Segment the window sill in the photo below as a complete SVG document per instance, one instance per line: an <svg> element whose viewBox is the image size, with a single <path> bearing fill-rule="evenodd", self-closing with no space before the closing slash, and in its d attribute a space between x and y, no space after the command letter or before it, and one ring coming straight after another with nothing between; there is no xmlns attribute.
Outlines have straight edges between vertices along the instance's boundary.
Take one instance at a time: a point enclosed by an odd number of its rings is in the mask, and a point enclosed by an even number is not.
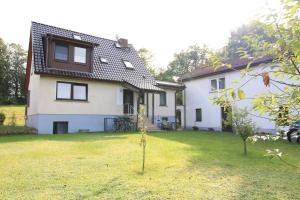
<svg viewBox="0 0 300 200"><path fill-rule="evenodd" d="M161 107L169 107L166 105L158 105Z"/></svg>
<svg viewBox="0 0 300 200"><path fill-rule="evenodd" d="M56 99L53 101L66 102L74 102L85 103L89 103L89 101L87 100L79 100L65 99Z"/></svg>

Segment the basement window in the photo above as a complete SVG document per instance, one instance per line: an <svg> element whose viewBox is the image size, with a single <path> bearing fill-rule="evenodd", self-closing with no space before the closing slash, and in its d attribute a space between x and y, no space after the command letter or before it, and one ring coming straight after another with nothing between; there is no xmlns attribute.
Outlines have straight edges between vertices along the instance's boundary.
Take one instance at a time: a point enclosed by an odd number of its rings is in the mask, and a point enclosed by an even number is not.
<svg viewBox="0 0 300 200"><path fill-rule="evenodd" d="M134 69L134 66L128 61L123 60L124 64L125 64L126 68L130 69Z"/></svg>

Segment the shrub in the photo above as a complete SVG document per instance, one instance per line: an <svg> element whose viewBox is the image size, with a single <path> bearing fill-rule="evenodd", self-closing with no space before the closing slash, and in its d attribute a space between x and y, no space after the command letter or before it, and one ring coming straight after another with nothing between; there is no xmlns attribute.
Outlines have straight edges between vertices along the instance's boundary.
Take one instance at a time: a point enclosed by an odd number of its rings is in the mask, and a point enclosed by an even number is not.
<svg viewBox="0 0 300 200"><path fill-rule="evenodd" d="M2 112L0 112L0 125L3 125L6 117L4 113Z"/></svg>
<svg viewBox="0 0 300 200"><path fill-rule="evenodd" d="M36 129L23 126L0 126L0 136L11 135L22 135L33 134L37 134L37 130Z"/></svg>

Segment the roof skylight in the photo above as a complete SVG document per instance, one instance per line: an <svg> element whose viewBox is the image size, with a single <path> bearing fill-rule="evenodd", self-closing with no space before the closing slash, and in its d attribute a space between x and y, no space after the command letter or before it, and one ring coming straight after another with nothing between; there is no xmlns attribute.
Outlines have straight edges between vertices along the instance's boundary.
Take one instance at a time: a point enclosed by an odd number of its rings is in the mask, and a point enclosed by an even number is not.
<svg viewBox="0 0 300 200"><path fill-rule="evenodd" d="M134 66L132 65L133 64L128 61L124 60L123 61L125 65L127 67L125 68L134 69Z"/></svg>
<svg viewBox="0 0 300 200"><path fill-rule="evenodd" d="M101 57L100 58L101 63L106 63L107 65L108 61L106 58Z"/></svg>
<svg viewBox="0 0 300 200"><path fill-rule="evenodd" d="M77 40L81 40L81 36L73 34L73 38Z"/></svg>

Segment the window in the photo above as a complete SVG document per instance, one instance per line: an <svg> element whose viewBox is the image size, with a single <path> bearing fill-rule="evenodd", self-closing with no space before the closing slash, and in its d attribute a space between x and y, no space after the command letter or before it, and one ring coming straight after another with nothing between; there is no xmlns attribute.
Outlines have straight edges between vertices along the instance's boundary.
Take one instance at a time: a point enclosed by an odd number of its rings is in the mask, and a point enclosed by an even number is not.
<svg viewBox="0 0 300 200"><path fill-rule="evenodd" d="M211 82L211 90L210 90L211 92L215 91L219 89L219 90L224 89L225 89L225 78L221 78L217 79L212 79Z"/></svg>
<svg viewBox="0 0 300 200"><path fill-rule="evenodd" d="M161 118L162 122L168 122L168 117L163 117Z"/></svg>
<svg viewBox="0 0 300 200"><path fill-rule="evenodd" d="M211 91L213 91L217 90L217 81L218 80L214 79L212 80L211 81Z"/></svg>
<svg viewBox="0 0 300 200"><path fill-rule="evenodd" d="M107 64L108 62L109 61L105 58L100 57L101 64L102 63L103 63Z"/></svg>
<svg viewBox="0 0 300 200"><path fill-rule="evenodd" d="M81 36L73 34L73 38L77 40L81 40Z"/></svg>
<svg viewBox="0 0 300 200"><path fill-rule="evenodd" d="M221 89L225 89L225 78L219 78L219 87L220 91Z"/></svg>
<svg viewBox="0 0 300 200"><path fill-rule="evenodd" d="M141 94L140 97L140 104L144 104L144 94Z"/></svg>
<svg viewBox="0 0 300 200"><path fill-rule="evenodd" d="M88 98L86 97L88 96L87 85L86 84L70 83L61 82L57 82L57 86L56 99L61 100L74 100L87 101Z"/></svg>
<svg viewBox="0 0 300 200"><path fill-rule="evenodd" d="M124 61L126 60L123 61L126 67L126 68L133 69L134 69L134 66L128 61Z"/></svg>
<svg viewBox="0 0 300 200"><path fill-rule="evenodd" d="M202 120L202 110L203 109L199 108L197 109L196 110L196 122L201 122Z"/></svg>
<svg viewBox="0 0 300 200"><path fill-rule="evenodd" d="M74 47L74 62L79 63L85 64L86 62L86 48L78 47Z"/></svg>
<svg viewBox="0 0 300 200"><path fill-rule="evenodd" d="M53 134L66 133L68 133L68 122L53 122Z"/></svg>
<svg viewBox="0 0 300 200"><path fill-rule="evenodd" d="M61 82L57 83L57 99L71 99L71 84L69 83L59 83Z"/></svg>
<svg viewBox="0 0 300 200"><path fill-rule="evenodd" d="M73 99L78 100L86 100L86 85L73 85Z"/></svg>
<svg viewBox="0 0 300 200"><path fill-rule="evenodd" d="M68 49L69 49L67 45L57 44L55 44L55 60L67 62L68 60Z"/></svg>
<svg viewBox="0 0 300 200"><path fill-rule="evenodd" d="M160 92L160 106L166 106L166 92L162 92L161 94Z"/></svg>

